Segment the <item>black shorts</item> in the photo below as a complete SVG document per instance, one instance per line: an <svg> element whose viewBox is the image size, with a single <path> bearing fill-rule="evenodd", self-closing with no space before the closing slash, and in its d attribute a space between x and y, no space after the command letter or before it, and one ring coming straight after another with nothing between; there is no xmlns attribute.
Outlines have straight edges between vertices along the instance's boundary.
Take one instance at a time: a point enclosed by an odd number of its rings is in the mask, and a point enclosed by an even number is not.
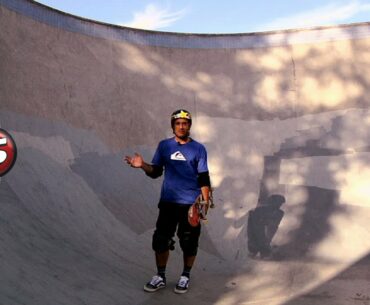
<svg viewBox="0 0 370 305"><path fill-rule="evenodd" d="M156 223L156 227L155 234L171 239L174 237L176 231L177 229L177 235L180 241L180 245L183 251L189 253L189 255L195 255L197 251L201 228L200 224L196 227L191 226L188 221L188 211L191 205L163 202L158 203L159 211L159 215Z"/></svg>

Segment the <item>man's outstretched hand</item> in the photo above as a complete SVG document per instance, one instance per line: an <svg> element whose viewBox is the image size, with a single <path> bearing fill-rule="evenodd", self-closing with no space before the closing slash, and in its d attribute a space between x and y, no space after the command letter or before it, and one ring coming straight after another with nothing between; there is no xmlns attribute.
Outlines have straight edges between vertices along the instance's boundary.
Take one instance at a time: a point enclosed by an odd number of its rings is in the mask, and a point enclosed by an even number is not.
<svg viewBox="0 0 370 305"><path fill-rule="evenodd" d="M126 163L132 167L136 168L140 168L142 167L144 162L142 156L140 154L136 153L135 152L134 156L125 156L124 160Z"/></svg>

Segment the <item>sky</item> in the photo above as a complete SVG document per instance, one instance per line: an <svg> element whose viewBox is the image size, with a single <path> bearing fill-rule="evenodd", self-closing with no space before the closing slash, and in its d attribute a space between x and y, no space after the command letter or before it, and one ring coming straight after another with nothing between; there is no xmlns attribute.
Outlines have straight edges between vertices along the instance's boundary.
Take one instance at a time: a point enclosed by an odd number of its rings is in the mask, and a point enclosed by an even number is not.
<svg viewBox="0 0 370 305"><path fill-rule="evenodd" d="M370 0L280 0L259 1L239 0L218 1L204 0L116 0L39 0L38 2L74 15L107 23L143 29L169 32L219 34L232 33L246 33L276 30L306 28L320 26L344 24L370 21Z"/></svg>

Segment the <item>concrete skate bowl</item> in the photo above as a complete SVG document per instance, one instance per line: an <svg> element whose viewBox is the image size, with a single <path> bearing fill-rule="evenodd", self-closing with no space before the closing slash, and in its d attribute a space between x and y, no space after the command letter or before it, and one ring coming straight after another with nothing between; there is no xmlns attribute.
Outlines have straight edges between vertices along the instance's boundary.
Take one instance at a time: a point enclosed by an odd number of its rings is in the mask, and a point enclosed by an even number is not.
<svg viewBox="0 0 370 305"><path fill-rule="evenodd" d="M369 114L370 62L370 23L331 27L252 34L202 35L142 31L99 23L79 18L24 0L0 0L0 125L13 136L18 148L18 157L13 169L0 181L0 231L1 249L0 304L9 305L27 304L100 305L143 304L264 304L366 304L369 300L370 202L370 118ZM139 151L149 162L159 140L171 136L169 114L178 107L188 109L195 117L191 135L207 147L216 207L209 213L209 223L204 225L198 258L193 271L190 291L180 297L171 291L182 269L181 252L177 243L168 265L168 288L153 294L143 293L142 287L155 271L151 240L156 217L161 180L152 180L122 163L122 156ZM284 217L273 240L276 256L271 261L251 260L247 251L247 212L272 192L285 196Z"/></svg>

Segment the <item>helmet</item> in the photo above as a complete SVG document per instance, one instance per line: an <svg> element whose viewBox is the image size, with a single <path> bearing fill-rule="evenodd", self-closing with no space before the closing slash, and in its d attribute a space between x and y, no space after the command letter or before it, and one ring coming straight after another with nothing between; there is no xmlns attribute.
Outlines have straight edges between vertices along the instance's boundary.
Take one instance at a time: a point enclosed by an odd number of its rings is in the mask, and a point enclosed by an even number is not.
<svg viewBox="0 0 370 305"><path fill-rule="evenodd" d="M267 198L267 204L270 205L280 206L279 207L286 201L284 196L277 194L273 194Z"/></svg>
<svg viewBox="0 0 370 305"><path fill-rule="evenodd" d="M180 119L180 118L189 120L190 126L192 122L191 113L184 109L179 109L172 113L171 118L171 125L173 129L174 122L176 119Z"/></svg>

